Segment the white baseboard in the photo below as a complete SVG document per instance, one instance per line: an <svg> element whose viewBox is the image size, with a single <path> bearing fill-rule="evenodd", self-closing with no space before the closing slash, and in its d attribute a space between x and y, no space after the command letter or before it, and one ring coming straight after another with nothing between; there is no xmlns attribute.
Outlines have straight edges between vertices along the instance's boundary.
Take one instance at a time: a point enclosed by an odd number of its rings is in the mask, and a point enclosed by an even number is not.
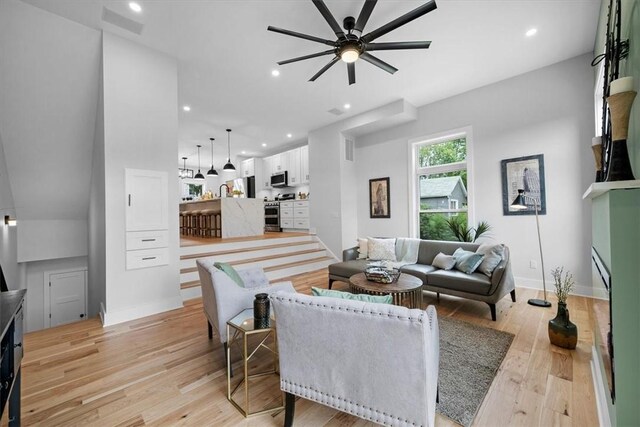
<svg viewBox="0 0 640 427"><path fill-rule="evenodd" d="M594 345L592 346L592 358L590 362L591 366L592 377L595 395L599 424L602 427L611 427L611 423L608 408L607 398L605 394L609 386L605 386L600 368L599 360L597 360L598 354Z"/></svg>
<svg viewBox="0 0 640 427"><path fill-rule="evenodd" d="M604 288L600 289L601 288L596 289L591 286L587 286L576 284L571 294L585 297L601 299L608 299L608 296ZM543 290L543 280L526 278L516 277L515 278L516 287ZM555 293L555 288L552 282L547 281L547 293Z"/></svg>
<svg viewBox="0 0 640 427"><path fill-rule="evenodd" d="M200 286L196 286L198 287L194 287L183 289L181 291L181 296L183 301L186 301L191 299L200 298L202 295L202 291Z"/></svg>
<svg viewBox="0 0 640 427"><path fill-rule="evenodd" d="M170 298L156 301L122 310L111 312L105 310L101 315L104 327L113 325L168 311L181 308L183 307L182 298L178 297L179 298ZM104 310L104 306L101 306L101 310Z"/></svg>

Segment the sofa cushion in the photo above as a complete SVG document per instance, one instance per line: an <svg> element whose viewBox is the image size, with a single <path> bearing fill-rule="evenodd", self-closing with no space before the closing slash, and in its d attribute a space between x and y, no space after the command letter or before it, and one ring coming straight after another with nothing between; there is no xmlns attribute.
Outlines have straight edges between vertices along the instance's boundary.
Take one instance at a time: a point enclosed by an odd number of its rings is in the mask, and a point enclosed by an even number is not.
<svg viewBox="0 0 640 427"><path fill-rule="evenodd" d="M505 246L502 244L489 244L485 243L478 248L476 252L484 255L482 262L478 268L478 271L490 277L495 269L500 263L504 255Z"/></svg>
<svg viewBox="0 0 640 427"><path fill-rule="evenodd" d="M245 285L243 280L238 273L230 264L221 262L215 262L214 267L222 271L234 281L239 287L244 287Z"/></svg>
<svg viewBox="0 0 640 427"><path fill-rule="evenodd" d="M456 249L461 248L465 250L475 252L480 245L476 243L446 241L422 240L420 244L417 263L420 264L432 265L434 259L439 253L443 253L446 255L452 255Z"/></svg>
<svg viewBox="0 0 640 427"><path fill-rule="evenodd" d="M434 267L430 265L416 264L407 264L400 268L401 272L411 275L420 279L426 284L427 278L427 273L435 271Z"/></svg>
<svg viewBox="0 0 640 427"><path fill-rule="evenodd" d="M453 270L449 271L440 270L436 270L427 274L427 285L439 287L481 295L488 295L491 285L490 278L481 273L466 274L462 272Z"/></svg>
<svg viewBox="0 0 640 427"><path fill-rule="evenodd" d="M441 252L434 258L433 265L434 267L445 270L452 270L456 263L455 258L451 255L446 255Z"/></svg>
<svg viewBox="0 0 640 427"><path fill-rule="evenodd" d="M471 274L479 267L485 255L477 253L463 250L462 248L459 248L454 252L453 257L455 260L455 268L467 274Z"/></svg>
<svg viewBox="0 0 640 427"><path fill-rule="evenodd" d="M354 260L336 263L329 265L329 274L332 275L347 278L351 277L353 275L364 272L365 268L367 267L368 261L364 259L360 259L358 260Z"/></svg>
<svg viewBox="0 0 640 427"><path fill-rule="evenodd" d="M344 299L367 302L373 303L392 304L393 299L391 295L380 295L358 294L333 290L329 290L315 287L312 287L312 296L320 296L337 298Z"/></svg>
<svg viewBox="0 0 640 427"><path fill-rule="evenodd" d="M358 238L358 259L364 259L368 258L368 239L366 238Z"/></svg>
<svg viewBox="0 0 640 427"><path fill-rule="evenodd" d="M396 254L395 250L396 240L395 238L387 239L380 239L368 237L368 258L371 260L386 260L396 262Z"/></svg>

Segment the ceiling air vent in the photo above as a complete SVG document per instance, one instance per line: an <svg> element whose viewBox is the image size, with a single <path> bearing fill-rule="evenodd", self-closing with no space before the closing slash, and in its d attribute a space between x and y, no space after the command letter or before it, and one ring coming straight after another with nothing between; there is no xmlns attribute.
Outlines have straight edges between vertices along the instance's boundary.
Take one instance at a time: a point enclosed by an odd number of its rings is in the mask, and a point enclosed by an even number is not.
<svg viewBox="0 0 640 427"><path fill-rule="evenodd" d="M328 110L328 113L332 114L336 116L338 116L344 114L344 111L341 110L337 108L333 108L330 110Z"/></svg>
<svg viewBox="0 0 640 427"><path fill-rule="evenodd" d="M345 139L345 160L353 162L354 160L354 141L350 139Z"/></svg>
<svg viewBox="0 0 640 427"><path fill-rule="evenodd" d="M145 26L141 23L126 17L108 8L103 6L102 21L109 23L130 32L140 35L144 27Z"/></svg>

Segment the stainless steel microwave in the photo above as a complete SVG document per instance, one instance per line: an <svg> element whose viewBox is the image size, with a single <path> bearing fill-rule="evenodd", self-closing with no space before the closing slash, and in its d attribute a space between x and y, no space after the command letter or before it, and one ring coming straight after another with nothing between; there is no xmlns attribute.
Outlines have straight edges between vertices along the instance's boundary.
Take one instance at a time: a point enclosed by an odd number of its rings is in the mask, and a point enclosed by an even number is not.
<svg viewBox="0 0 640 427"><path fill-rule="evenodd" d="M270 182L272 187L287 187L288 185L288 175L287 171L283 171L285 172L276 173L271 176L271 180Z"/></svg>

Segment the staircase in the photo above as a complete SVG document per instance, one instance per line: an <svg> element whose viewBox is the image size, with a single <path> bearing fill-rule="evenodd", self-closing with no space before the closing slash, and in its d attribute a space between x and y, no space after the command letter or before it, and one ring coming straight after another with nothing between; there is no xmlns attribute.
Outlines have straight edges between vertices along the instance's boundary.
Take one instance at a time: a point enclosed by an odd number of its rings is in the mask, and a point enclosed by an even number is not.
<svg viewBox="0 0 640 427"><path fill-rule="evenodd" d="M200 297L201 293L200 283L196 263L197 259L210 258L220 262L226 262L238 268L249 265L262 267L270 281L276 280L294 275L320 270L337 261L324 246L316 236L298 233L282 233L281 237L273 237L266 239L260 236L230 241L220 240L215 243L180 247L180 272L182 301Z"/></svg>

